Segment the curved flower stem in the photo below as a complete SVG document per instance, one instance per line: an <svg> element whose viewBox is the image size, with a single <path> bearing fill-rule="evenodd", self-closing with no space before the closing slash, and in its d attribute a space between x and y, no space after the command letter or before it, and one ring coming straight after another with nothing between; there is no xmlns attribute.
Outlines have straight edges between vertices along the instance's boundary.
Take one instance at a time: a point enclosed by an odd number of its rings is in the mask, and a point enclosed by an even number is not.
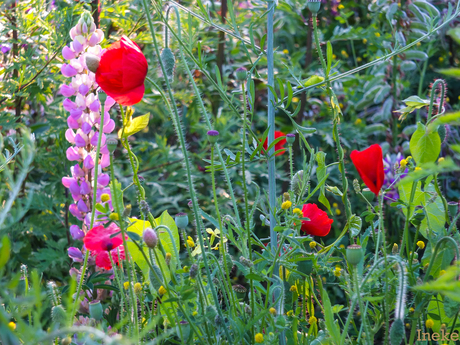
<svg viewBox="0 0 460 345"><path fill-rule="evenodd" d="M185 140L180 123L180 119L172 90L167 77L164 78L164 79L169 97L171 101L174 111L171 115L180 143L181 148L184 158L184 163L187 174L187 178L196 224L200 245L204 249L204 241L202 232L201 215L198 204L193 183L188 151L186 145ZM203 261L208 279L209 279L209 285L218 314L222 320L224 319L215 287L212 283L212 273L209 267L206 255L203 255ZM151 16L147 14L147 18L151 34L156 55L159 57L160 53L156 38L155 30ZM224 331L228 341L230 344L234 342L226 326L224 327ZM164 77L167 75L163 61L159 58L159 63ZM147 0L142 0L143 6L146 13L149 13L147 2Z"/></svg>
<svg viewBox="0 0 460 345"><path fill-rule="evenodd" d="M100 125L97 145L96 150L96 155L95 159L93 187L92 202L92 208L90 225L90 229L92 229L94 224L97 189L99 162L99 158L102 140L103 132L102 128L104 121L104 111L102 111L100 118ZM75 301L72 309L71 318L75 316L77 304L79 303L79 297L82 287L86 272L89 255L90 251L86 250L84 261L76 293Z"/></svg>
<svg viewBox="0 0 460 345"><path fill-rule="evenodd" d="M432 116L433 108L436 94L436 90L438 85L441 84L441 95L440 102L438 106L438 113L442 113L442 107L444 103L445 87L444 81L440 79L437 79L433 84L431 90L430 102L427 117L427 126L430 121Z"/></svg>

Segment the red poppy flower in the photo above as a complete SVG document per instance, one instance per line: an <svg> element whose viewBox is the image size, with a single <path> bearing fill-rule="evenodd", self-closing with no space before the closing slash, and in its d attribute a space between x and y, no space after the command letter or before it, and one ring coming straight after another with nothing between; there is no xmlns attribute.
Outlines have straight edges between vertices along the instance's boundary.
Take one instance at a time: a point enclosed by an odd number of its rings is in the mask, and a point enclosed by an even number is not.
<svg viewBox="0 0 460 345"><path fill-rule="evenodd" d="M85 246L87 250L91 250L96 257L96 266L108 269L112 267L110 259L108 255L111 254L114 262L118 264L118 250L120 253L120 258L125 259L124 249L122 245L123 241L120 230L113 222L106 229L103 225L92 228L85 236L83 240ZM112 236L117 233L118 235Z"/></svg>
<svg viewBox="0 0 460 345"><path fill-rule="evenodd" d="M377 196L384 182L384 177L383 156L381 147L376 143L365 150L361 151L355 150L351 152L350 157L358 172L360 176L368 188Z"/></svg>
<svg viewBox="0 0 460 345"><path fill-rule="evenodd" d="M286 144L286 139L284 138L277 142L274 147L276 152L277 151L283 149L285 144ZM274 139L280 138L281 137L286 136L286 134L280 131L275 131ZM266 138L266 139L263 146L266 151L268 147L268 138ZM287 151L285 150L283 150L276 154L276 156L278 156L283 154Z"/></svg>
<svg viewBox="0 0 460 345"><path fill-rule="evenodd" d="M333 220L328 217L326 212L318 208L317 204L305 204L302 209L303 217L311 219L308 221L302 221L301 230L310 235L323 237L329 234Z"/></svg>
<svg viewBox="0 0 460 345"><path fill-rule="evenodd" d="M129 106L140 102L144 94L145 89L144 82L147 74L148 66L146 58L138 46L124 35L120 41L113 43L102 55L96 73L96 81L101 88L112 98L121 105L125 105Z"/></svg>

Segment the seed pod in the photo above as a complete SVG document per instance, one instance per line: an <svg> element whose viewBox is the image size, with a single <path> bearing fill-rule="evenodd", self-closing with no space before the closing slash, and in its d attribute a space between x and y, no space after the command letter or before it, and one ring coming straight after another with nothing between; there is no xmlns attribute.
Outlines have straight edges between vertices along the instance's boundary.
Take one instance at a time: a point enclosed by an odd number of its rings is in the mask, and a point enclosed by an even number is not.
<svg viewBox="0 0 460 345"><path fill-rule="evenodd" d="M286 136L286 140L289 146L292 146L295 141L295 134L291 133L288 133Z"/></svg>
<svg viewBox="0 0 460 345"><path fill-rule="evenodd" d="M404 334L405 334L403 321L400 319L396 319L393 323L390 329L390 341L391 345L400 345L403 339Z"/></svg>
<svg viewBox="0 0 460 345"><path fill-rule="evenodd" d="M99 300L96 300L89 303L89 305L90 317L94 319L99 321L100 320L103 318L103 309L101 304Z"/></svg>
<svg viewBox="0 0 460 345"><path fill-rule="evenodd" d="M253 262L248 259L247 260L244 256L240 256L239 260L241 263L243 265L249 268L253 266L254 265Z"/></svg>
<svg viewBox="0 0 460 345"><path fill-rule="evenodd" d="M118 143L117 139L113 138L108 138L106 141L106 145L108 149L111 153L113 153L117 147Z"/></svg>
<svg viewBox="0 0 460 345"><path fill-rule="evenodd" d="M175 57L171 49L169 48L164 48L160 56L162 62L165 68L166 76L164 76L171 80L172 80L174 75L175 63Z"/></svg>
<svg viewBox="0 0 460 345"><path fill-rule="evenodd" d="M311 11L313 16L316 17L317 14L320 9L321 5L321 4L320 0L310 0L307 2L307 6L310 11Z"/></svg>
<svg viewBox="0 0 460 345"><path fill-rule="evenodd" d="M239 67L235 72L236 77L239 81L243 81L246 80L247 76L247 69L244 67Z"/></svg>
<svg viewBox="0 0 460 345"><path fill-rule="evenodd" d="M175 217L175 222L177 227L181 229L185 229L188 226L189 222L188 215L185 213L178 213Z"/></svg>
<svg viewBox="0 0 460 345"><path fill-rule="evenodd" d="M232 286L233 291L236 293L237 298L241 300L242 298L243 300L246 295L247 290L244 286L237 284Z"/></svg>
<svg viewBox="0 0 460 345"><path fill-rule="evenodd" d="M355 266L360 263L363 258L363 254L361 245L354 244L347 247L346 254L347 262L354 266Z"/></svg>
<svg viewBox="0 0 460 345"><path fill-rule="evenodd" d="M219 132L216 130L209 130L207 133L207 138L211 145L214 145L217 141L219 136Z"/></svg>

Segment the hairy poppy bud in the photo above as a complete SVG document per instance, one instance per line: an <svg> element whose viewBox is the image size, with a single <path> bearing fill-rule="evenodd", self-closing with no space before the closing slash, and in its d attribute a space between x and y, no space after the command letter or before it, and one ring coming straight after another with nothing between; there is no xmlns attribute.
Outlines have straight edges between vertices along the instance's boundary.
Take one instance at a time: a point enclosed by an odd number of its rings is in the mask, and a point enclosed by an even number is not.
<svg viewBox="0 0 460 345"><path fill-rule="evenodd" d="M396 319L393 323L390 329L390 339L391 345L397 345L401 344L402 341L405 334L404 325L402 320L400 319Z"/></svg>
<svg viewBox="0 0 460 345"><path fill-rule="evenodd" d="M219 132L215 130L211 130L207 132L207 136L209 141L211 145L213 145L217 142L219 134Z"/></svg>
<svg viewBox="0 0 460 345"><path fill-rule="evenodd" d="M157 246L158 242L158 237L155 231L151 228L146 228L143 233L143 239L145 243L148 247L153 249L154 248Z"/></svg>
<svg viewBox="0 0 460 345"><path fill-rule="evenodd" d="M87 53L85 56L85 60L88 70L89 70L94 73L96 73L100 63L100 59L98 56L91 54Z"/></svg>
<svg viewBox="0 0 460 345"><path fill-rule="evenodd" d="M235 72L236 77L239 81L243 81L246 80L247 76L247 69L244 67L239 67Z"/></svg>
<svg viewBox="0 0 460 345"><path fill-rule="evenodd" d="M190 278L194 279L194 277L195 279L198 273L198 265L196 264L192 264L189 271Z"/></svg>
<svg viewBox="0 0 460 345"><path fill-rule="evenodd" d="M176 226L180 229L184 229L188 226L189 222L188 215L185 213L179 213L175 216L175 220Z"/></svg>
<svg viewBox="0 0 460 345"><path fill-rule="evenodd" d="M304 172L305 171L301 170L294 175L291 181L291 189L296 195L300 195L302 189Z"/></svg>
<svg viewBox="0 0 460 345"><path fill-rule="evenodd" d="M96 320L101 320L103 316L103 309L101 304L99 300L96 300L89 303L89 305L90 317Z"/></svg>
<svg viewBox="0 0 460 345"><path fill-rule="evenodd" d="M292 145L295 141L295 134L291 133L287 133L289 134L286 134L286 140L289 146L293 146Z"/></svg>
<svg viewBox="0 0 460 345"><path fill-rule="evenodd" d="M348 246L346 252L346 256L347 260L351 265L355 266L360 263L363 257L362 247L361 246L356 244L351 244L353 245Z"/></svg>
<svg viewBox="0 0 460 345"><path fill-rule="evenodd" d="M160 55L161 60L164 66L166 74L166 77L170 80L172 79L174 75L175 63L175 58L174 54L171 49L167 47L168 48L164 48Z"/></svg>

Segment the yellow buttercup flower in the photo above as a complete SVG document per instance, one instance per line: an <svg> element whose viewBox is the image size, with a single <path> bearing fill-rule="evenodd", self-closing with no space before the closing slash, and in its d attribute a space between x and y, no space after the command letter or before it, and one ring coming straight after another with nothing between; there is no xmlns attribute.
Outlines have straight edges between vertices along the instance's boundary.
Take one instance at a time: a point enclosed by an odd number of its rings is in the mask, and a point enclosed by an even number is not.
<svg viewBox="0 0 460 345"><path fill-rule="evenodd" d="M101 195L101 200L102 202L106 202L110 200L110 195L106 193L105 193Z"/></svg>
<svg viewBox="0 0 460 345"><path fill-rule="evenodd" d="M192 248L195 247L195 243L193 239L191 238L193 237L188 236L187 240L186 241L187 245Z"/></svg>
<svg viewBox="0 0 460 345"><path fill-rule="evenodd" d="M439 57L439 62L443 62L444 60L444 58L443 57Z"/></svg>
<svg viewBox="0 0 460 345"><path fill-rule="evenodd" d="M315 316L311 316L309 319L309 324L312 325L317 323L317 318Z"/></svg>
<svg viewBox="0 0 460 345"><path fill-rule="evenodd" d="M367 44L367 39L364 38L363 41L364 44Z"/></svg>
<svg viewBox="0 0 460 345"><path fill-rule="evenodd" d="M302 211L298 208L295 208L293 211L294 214L301 216L303 216L303 215Z"/></svg>
<svg viewBox="0 0 460 345"><path fill-rule="evenodd" d="M118 213L112 213L109 215L109 219L112 220L119 220L119 216Z"/></svg>
<svg viewBox="0 0 460 345"><path fill-rule="evenodd" d="M129 284L131 284L127 281L125 282L124 282L123 286L126 291L129 287Z"/></svg>
<svg viewBox="0 0 460 345"><path fill-rule="evenodd" d="M380 37L381 36L379 32L376 32L375 35L376 37Z"/></svg>
<svg viewBox="0 0 460 345"><path fill-rule="evenodd" d="M292 316L293 314L293 310L289 310L286 314L288 315L286 316Z"/></svg>
<svg viewBox="0 0 460 345"><path fill-rule="evenodd" d="M344 5L340 4L339 3L338 8L340 10L345 8L345 6Z"/></svg>
<svg viewBox="0 0 460 345"><path fill-rule="evenodd" d="M317 243L314 241L313 241L309 243L310 248L313 249L316 247Z"/></svg>
<svg viewBox="0 0 460 345"><path fill-rule="evenodd" d="M262 343L264 342L264 338L262 333L257 333L255 336L255 342L258 343Z"/></svg>
<svg viewBox="0 0 460 345"><path fill-rule="evenodd" d="M416 171L420 171L423 169L420 167L415 167L414 171L415 170Z"/></svg>
<svg viewBox="0 0 460 345"><path fill-rule="evenodd" d="M283 52L284 54L288 54L290 52L286 49L284 49Z"/></svg>
<svg viewBox="0 0 460 345"><path fill-rule="evenodd" d="M356 61L357 59L357 62L362 62L362 58L361 57L357 57Z"/></svg>
<svg viewBox="0 0 460 345"><path fill-rule="evenodd" d="M198 315L198 313L199 312L195 311L191 314L194 316Z"/></svg>
<svg viewBox="0 0 460 345"><path fill-rule="evenodd" d="M272 315L276 315L276 309L272 307L272 308L269 309L269 311Z"/></svg>
<svg viewBox="0 0 460 345"><path fill-rule="evenodd" d="M297 292L297 288L296 285L292 285L290 288L290 291L293 292Z"/></svg>
<svg viewBox="0 0 460 345"><path fill-rule="evenodd" d="M439 276L441 276L445 274L447 272L445 270L441 270L439 273Z"/></svg>
<svg viewBox="0 0 460 345"><path fill-rule="evenodd" d="M341 276L341 271L342 269L338 267L336 267L334 271L334 276L339 277Z"/></svg>
<svg viewBox="0 0 460 345"><path fill-rule="evenodd" d="M134 284L134 291L137 295L138 294L142 291L142 285L138 282Z"/></svg>
<svg viewBox="0 0 460 345"><path fill-rule="evenodd" d="M420 249L424 249L425 247L425 243L423 241L419 241L416 243L417 245Z"/></svg>
<svg viewBox="0 0 460 345"><path fill-rule="evenodd" d="M425 325L428 329L429 329L433 328L434 324L434 321L431 319L427 319Z"/></svg>
<svg viewBox="0 0 460 345"><path fill-rule="evenodd" d="M337 203L333 203L332 205L335 209L336 207L337 209L338 205Z"/></svg>
<svg viewBox="0 0 460 345"><path fill-rule="evenodd" d="M440 163L444 161L446 159L444 157L440 157L438 160L438 163Z"/></svg>
<svg viewBox="0 0 460 345"><path fill-rule="evenodd" d="M409 310L412 314L415 310L412 306Z"/></svg>
<svg viewBox="0 0 460 345"><path fill-rule="evenodd" d="M8 326L11 331L14 331L16 328L16 324L13 322L9 322Z"/></svg>
<svg viewBox="0 0 460 345"><path fill-rule="evenodd" d="M406 159L402 159L400 162L400 167L402 168L406 167L407 163L408 163Z"/></svg>
<svg viewBox="0 0 460 345"><path fill-rule="evenodd" d="M281 206L283 210L287 210L288 209L292 206L292 202L290 201L286 201L284 202L283 202Z"/></svg>
<svg viewBox="0 0 460 345"><path fill-rule="evenodd" d="M338 216L341 215L341 210L337 208L338 209L335 209L336 216L337 214Z"/></svg>
<svg viewBox="0 0 460 345"><path fill-rule="evenodd" d="M167 291L164 286L161 286L158 291L160 295L164 295Z"/></svg>

